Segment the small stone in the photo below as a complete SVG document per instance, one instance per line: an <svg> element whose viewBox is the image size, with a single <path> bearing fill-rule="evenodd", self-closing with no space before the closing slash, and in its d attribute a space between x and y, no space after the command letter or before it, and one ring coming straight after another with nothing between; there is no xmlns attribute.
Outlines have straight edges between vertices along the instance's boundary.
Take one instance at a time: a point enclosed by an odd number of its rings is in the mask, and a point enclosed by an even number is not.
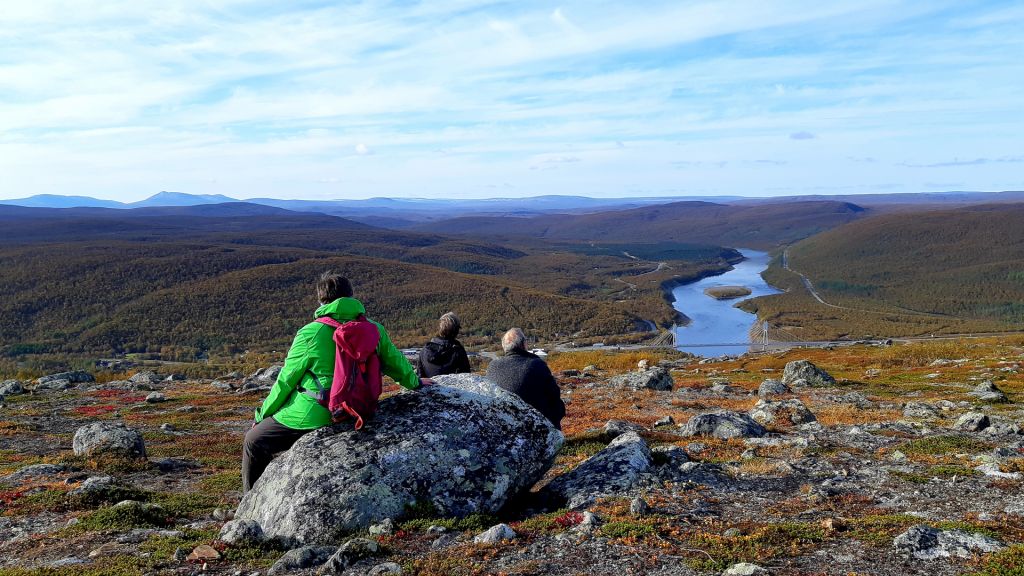
<svg viewBox="0 0 1024 576"><path fill-rule="evenodd" d="M948 557L968 558L974 556L977 552L986 553L998 551L1005 547L1002 543L990 537L975 533L970 533L958 530L940 530L924 525L916 525L894 539L893 547L897 552L915 557L924 560L931 560Z"/></svg>
<svg viewBox="0 0 1024 576"><path fill-rule="evenodd" d="M629 372L616 376L609 380L609 384L613 386L630 388L635 390L648 389L659 391L671 391L674 384L672 377L666 369L661 367L656 367L640 372Z"/></svg>
<svg viewBox="0 0 1024 576"><path fill-rule="evenodd" d="M166 396L160 392L153 392L145 397L145 402L150 403L161 403L167 400Z"/></svg>
<svg viewBox="0 0 1024 576"><path fill-rule="evenodd" d="M176 431L176 427L172 424L168 423L165 423L160 425L160 430L166 433L172 433Z"/></svg>
<svg viewBox="0 0 1024 576"><path fill-rule="evenodd" d="M385 562L374 567L368 572L368 576L402 575L402 566L393 562Z"/></svg>
<svg viewBox="0 0 1024 576"><path fill-rule="evenodd" d="M744 563L733 564L723 572L723 576L765 576L769 574L768 570L758 565L744 562Z"/></svg>
<svg viewBox="0 0 1024 576"><path fill-rule="evenodd" d="M315 567L324 564L339 548L328 546L304 546L289 551L279 558L266 573L269 575L284 574Z"/></svg>
<svg viewBox="0 0 1024 576"><path fill-rule="evenodd" d="M733 538L741 536L743 532L737 528L730 528L723 532L723 536L729 538Z"/></svg>
<svg viewBox="0 0 1024 576"><path fill-rule="evenodd" d="M379 547L376 541L363 538L353 538L342 545L320 568L317 573L322 575L339 574L343 572L361 560L371 557L379 552Z"/></svg>
<svg viewBox="0 0 1024 576"><path fill-rule="evenodd" d="M659 418L655 423L654 421L653 427L666 426L673 425L675 422L674 418L670 415Z"/></svg>
<svg viewBox="0 0 1024 576"><path fill-rule="evenodd" d="M173 560L179 563L183 563L187 561L188 555L186 551L180 547L175 549L175 550L172 556Z"/></svg>
<svg viewBox="0 0 1024 576"><path fill-rule="evenodd" d="M433 535L439 535L448 532L448 528L444 526L436 525L432 525L427 528L427 533Z"/></svg>
<svg viewBox="0 0 1024 576"><path fill-rule="evenodd" d="M693 416L687 423L680 426L680 434L684 436L708 436L720 439L726 439L748 437L761 437L767 432L763 426L752 419L748 415L722 410Z"/></svg>
<svg viewBox="0 0 1024 576"><path fill-rule="evenodd" d="M212 547L204 544L196 547L186 558L187 561L195 562L200 561L205 562L211 560L216 560L220 558L220 553Z"/></svg>
<svg viewBox="0 0 1024 576"><path fill-rule="evenodd" d="M968 394L976 397L985 402L1002 403L1009 402L1008 396L990 380L985 380L972 391Z"/></svg>
<svg viewBox="0 0 1024 576"><path fill-rule="evenodd" d="M630 512L633 517L642 517L647 515L650 511L650 507L646 500L641 497L632 498L630 505Z"/></svg>
<svg viewBox="0 0 1024 576"><path fill-rule="evenodd" d="M929 420L937 418L939 414L939 410L934 406L927 403L915 401L905 403L903 413L904 417L910 419Z"/></svg>
<svg viewBox="0 0 1024 576"><path fill-rule="evenodd" d="M496 544L506 540L514 540L517 536L515 532L506 524L498 524L479 534L474 537L473 542L479 544Z"/></svg>
<svg viewBox="0 0 1024 576"><path fill-rule="evenodd" d="M776 379L765 379L760 385L758 389L758 395L763 398L786 394L791 392L790 388L780 380Z"/></svg>
<svg viewBox="0 0 1024 576"><path fill-rule="evenodd" d="M953 425L953 429L962 431L973 432L978 432L989 427L991 423L989 418L986 414L979 412L970 412L961 416Z"/></svg>
<svg viewBox="0 0 1024 576"><path fill-rule="evenodd" d="M257 544L265 540L265 536L259 523L253 520L246 519L228 521L222 528L219 535L219 539L224 542L236 546Z"/></svg>
<svg viewBox="0 0 1024 576"><path fill-rule="evenodd" d="M628 432L641 432L645 430L641 425L621 420L609 420L604 426L603 431L605 438L610 441Z"/></svg>
<svg viewBox="0 0 1024 576"><path fill-rule="evenodd" d="M784 370L783 378L783 382L793 388L804 386L815 387L827 387L836 385L835 379L825 371L819 368L812 363L806 360L798 360L787 363Z"/></svg>
<svg viewBox="0 0 1024 576"><path fill-rule="evenodd" d="M457 537L453 534L443 534L431 543L431 551L438 551L448 547L456 543Z"/></svg>
<svg viewBox="0 0 1024 576"><path fill-rule="evenodd" d="M121 423L101 421L84 426L78 429L73 438L73 451L76 456L92 456L102 454L113 454L123 456L144 458L146 455L144 442L141 434Z"/></svg>
<svg viewBox="0 0 1024 576"><path fill-rule="evenodd" d="M394 533L394 523L392 519L386 518L382 522L370 526L368 530L371 536L379 536L390 535Z"/></svg>

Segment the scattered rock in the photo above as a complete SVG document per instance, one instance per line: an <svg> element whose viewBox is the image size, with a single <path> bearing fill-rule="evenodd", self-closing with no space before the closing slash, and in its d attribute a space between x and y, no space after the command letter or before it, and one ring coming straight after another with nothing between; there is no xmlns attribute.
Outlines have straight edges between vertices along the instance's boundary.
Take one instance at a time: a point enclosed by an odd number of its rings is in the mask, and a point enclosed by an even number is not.
<svg viewBox="0 0 1024 576"><path fill-rule="evenodd" d="M766 576L770 574L768 570L758 565L746 562L734 564L732 565L723 572L723 576Z"/></svg>
<svg viewBox="0 0 1024 576"><path fill-rule="evenodd" d="M609 420L605 425L603 429L604 437L609 441L628 432L640 432L644 431L644 427L638 424L633 423L620 420Z"/></svg>
<svg viewBox="0 0 1024 576"><path fill-rule="evenodd" d="M654 422L653 427L656 428L660 426L667 426L675 424L675 420L671 415L667 415L658 419Z"/></svg>
<svg viewBox="0 0 1024 576"><path fill-rule="evenodd" d="M273 461L251 491L242 498L236 517L256 520L268 536L299 544L330 541L339 531L364 529L374 522L403 515L406 506L429 501L441 516L455 517L498 511L510 497L537 482L550 466L564 438L544 416L516 396L501 389L479 375L463 374L436 377L437 385L415 392L403 392L383 400L374 421L358 432L344 426L323 428L302 437L291 449Z"/></svg>
<svg viewBox="0 0 1024 576"><path fill-rule="evenodd" d="M652 465L651 453L645 441L636 432L628 432L618 437L602 450L589 458L572 470L554 479L541 491L555 502L564 503L571 508L580 508L588 505L600 497L622 495L634 487L642 474L649 471Z"/></svg>
<svg viewBox="0 0 1024 576"><path fill-rule="evenodd" d="M507 524L502 523L494 526L474 537L473 542L477 544L496 544L503 541L516 539L517 535Z"/></svg>
<svg viewBox="0 0 1024 576"><path fill-rule="evenodd" d="M274 365L266 368L259 369L244 380L241 386L241 391L249 391L267 388L268 389L274 385L282 368L282 365Z"/></svg>
<svg viewBox="0 0 1024 576"><path fill-rule="evenodd" d="M968 412L960 417L953 425L953 429L970 432L977 432L989 427L991 423L989 418L986 414L979 412Z"/></svg>
<svg viewBox="0 0 1024 576"><path fill-rule="evenodd" d="M205 545L205 544L196 547L186 558L187 561L196 562L203 562L212 560L216 560L220 558L220 553L210 545Z"/></svg>
<svg viewBox="0 0 1024 576"><path fill-rule="evenodd" d="M762 400L758 401L749 414L752 419L762 425L799 425L816 421L816 416L798 399L791 399L776 401Z"/></svg>
<svg viewBox="0 0 1024 576"><path fill-rule="evenodd" d="M368 576L377 576L398 575L402 574L402 566L394 562L386 562L375 566L368 571Z"/></svg>
<svg viewBox="0 0 1024 576"><path fill-rule="evenodd" d="M304 546L289 551L276 561L267 572L270 575L283 574L295 571L316 567L323 564L336 552L338 548L333 546Z"/></svg>
<svg viewBox="0 0 1024 576"><path fill-rule="evenodd" d="M177 431L176 427L172 424L168 423L164 423L160 425L160 430L166 433L173 433Z"/></svg>
<svg viewBox="0 0 1024 576"><path fill-rule="evenodd" d="M631 516L640 517L646 516L650 511L650 505L643 498L638 496L631 500L630 507Z"/></svg>
<svg viewBox="0 0 1024 576"><path fill-rule="evenodd" d="M938 558L956 556L954 557L968 558L979 552L986 553L993 552L1003 549L1004 545L995 539L979 534L974 534L958 530L951 530L943 531L924 525L916 525L894 539L893 547L899 553L906 554L922 560L933 560Z"/></svg>
<svg viewBox="0 0 1024 576"><path fill-rule="evenodd" d="M67 470L66 466L51 464L36 464L23 467L12 473L5 476L0 477L0 483L11 485L21 484L27 480L31 480L41 478L48 478Z"/></svg>
<svg viewBox="0 0 1024 576"><path fill-rule="evenodd" d="M1002 403L1009 402L1008 396L990 380L985 380L972 391L967 394L974 396L985 402L998 403Z"/></svg>
<svg viewBox="0 0 1024 576"><path fill-rule="evenodd" d="M873 404L868 398L861 393L857 392L850 392L837 397L832 398L839 403L846 404L850 404L863 409L870 408Z"/></svg>
<svg viewBox="0 0 1024 576"><path fill-rule="evenodd" d="M780 380L774 379L765 379L760 385L758 389L758 395L763 398L790 393L791 391L789 387Z"/></svg>
<svg viewBox="0 0 1024 576"><path fill-rule="evenodd" d="M369 533L373 536L381 536L393 534L395 528L393 520L389 518L385 518L382 522L369 526Z"/></svg>
<svg viewBox="0 0 1024 576"><path fill-rule="evenodd" d="M245 519L240 520L232 520L226 523L222 528L219 535L219 539L224 542L233 545L248 545L260 543L266 539L261 526L256 521Z"/></svg>
<svg viewBox="0 0 1024 576"><path fill-rule="evenodd" d="M65 381L72 384L94 382L95 378L89 373L82 371L71 371L53 374L41 377L36 380L37 387L40 385L47 384L52 382Z"/></svg>
<svg viewBox="0 0 1024 576"><path fill-rule="evenodd" d="M790 361L785 367L783 375L783 382L792 387L808 386L813 387L827 387L836 385L835 379L825 371L819 368L812 363L806 360ZM804 382L798 383L801 379Z"/></svg>
<svg viewBox="0 0 1024 576"><path fill-rule="evenodd" d="M377 542L363 538L353 538L342 545L320 568L317 573L323 575L340 574L361 560L372 557L378 553L379 549Z"/></svg>
<svg viewBox="0 0 1024 576"><path fill-rule="evenodd" d="M33 390L36 392L53 391L64 391L73 387L71 380L61 379L57 380L48 380L44 382L40 382L36 384Z"/></svg>
<svg viewBox="0 0 1024 576"><path fill-rule="evenodd" d="M162 382L164 378L152 371L142 371L135 374L129 378L129 382L136 385L143 385L150 386L158 384ZM145 388L136 388L140 390Z"/></svg>
<svg viewBox="0 0 1024 576"><path fill-rule="evenodd" d="M625 373L614 377L609 380L609 385L630 388L635 390L648 389L659 391L672 391L674 383L672 377L666 369L661 367L655 367L644 371Z"/></svg>
<svg viewBox="0 0 1024 576"><path fill-rule="evenodd" d="M153 392L145 397L145 402L150 403L161 403L167 400L166 396L160 392Z"/></svg>
<svg viewBox="0 0 1024 576"><path fill-rule="evenodd" d="M767 432L764 427L747 415L728 411L721 410L708 413L696 415L680 427L680 433L684 436L707 436L723 439L743 437L761 437Z"/></svg>
<svg viewBox="0 0 1024 576"><path fill-rule="evenodd" d="M170 457L152 461L152 464L158 468L163 473L173 473L197 469L202 467L201 463L194 461L185 459Z"/></svg>
<svg viewBox="0 0 1024 576"><path fill-rule="evenodd" d="M144 458L146 455L144 442L141 434L119 422L108 422L104 421L90 424L80 428L76 432L73 439L73 451L76 456L91 456L105 454Z"/></svg>
<svg viewBox="0 0 1024 576"><path fill-rule="evenodd" d="M0 396L11 396L25 393L24 384L20 381L16 380L5 380L0 385Z"/></svg>
<svg viewBox="0 0 1024 576"><path fill-rule="evenodd" d="M939 414L939 409L930 404L917 401L906 402L902 415L906 418L911 419L928 420L937 418Z"/></svg>

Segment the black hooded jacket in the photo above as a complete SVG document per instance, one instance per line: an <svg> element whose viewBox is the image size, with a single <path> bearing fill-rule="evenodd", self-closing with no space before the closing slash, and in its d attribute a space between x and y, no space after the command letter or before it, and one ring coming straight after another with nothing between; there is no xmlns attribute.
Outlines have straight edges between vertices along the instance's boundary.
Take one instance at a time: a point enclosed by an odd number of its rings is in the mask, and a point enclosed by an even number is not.
<svg viewBox="0 0 1024 576"><path fill-rule="evenodd" d="M556 428L560 429L560 423L565 414L565 406L560 396L560 389L546 363L536 355L523 350L513 350L490 362L485 376L502 388L516 394L543 414Z"/></svg>
<svg viewBox="0 0 1024 576"><path fill-rule="evenodd" d="M469 373L471 369L467 353L459 341L454 339L449 340L437 337L428 342L420 351L417 363L417 369L421 377L430 377L448 374Z"/></svg>

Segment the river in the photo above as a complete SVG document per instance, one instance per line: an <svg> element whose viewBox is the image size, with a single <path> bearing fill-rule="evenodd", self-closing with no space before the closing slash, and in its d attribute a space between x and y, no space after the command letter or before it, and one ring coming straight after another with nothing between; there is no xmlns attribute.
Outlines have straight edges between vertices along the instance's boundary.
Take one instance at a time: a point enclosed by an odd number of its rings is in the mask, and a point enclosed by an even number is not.
<svg viewBox="0 0 1024 576"><path fill-rule="evenodd" d="M770 256L765 252L743 249L738 249L746 260L734 265L733 270L692 283L676 287L673 291L675 309L691 319L690 325L676 327L677 349L707 357L712 357L727 354L741 354L749 350L750 329L756 321L756 316L734 307L737 303L750 298L780 293L780 291L770 286L761 278L760 273L768 267ZM751 296L729 300L717 300L703 293L706 288L718 286L744 286L752 290ZM724 343L747 343L742 345L720 346Z"/></svg>

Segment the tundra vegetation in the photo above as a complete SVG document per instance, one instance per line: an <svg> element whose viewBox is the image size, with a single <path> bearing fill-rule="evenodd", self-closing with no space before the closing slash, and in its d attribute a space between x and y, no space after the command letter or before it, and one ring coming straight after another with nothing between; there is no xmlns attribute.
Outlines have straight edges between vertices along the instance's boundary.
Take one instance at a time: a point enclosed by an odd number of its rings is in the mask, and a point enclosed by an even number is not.
<svg viewBox="0 0 1024 576"><path fill-rule="evenodd" d="M609 446L613 419L632 425L652 451L651 465L629 489L573 510L520 505L494 514L446 519L428 505L408 509L388 530L344 536L372 539L378 550L344 572L360 575L391 561L406 574L719 574L734 563L753 562L780 574L966 574L1004 576L1019 574L1024 551L1024 437L1018 431L1024 424L1024 340L1020 336L877 347L862 345L826 350L798 350L705 361L670 351L587 351L558 353L549 358L569 407L563 426L567 441L537 490ZM261 395L244 392L241 378L162 380L174 367L159 364L157 375L136 375L135 380L76 384L66 390L8 394L0 411L0 573L4 575L84 575L205 572L217 574L264 572L286 552L273 542L223 543L219 530L239 500L239 445ZM794 385L780 398L804 405L815 421L794 425L787 407L779 410L763 438L686 437L680 427L696 415L718 410L744 413L777 399L757 396L763 379L781 379L788 362L807 359L837 379L829 388ZM896 538L916 525L998 540L1000 550L924 561L904 554L893 545ZM93 422L121 422L143 434L148 458L74 455L71 438L80 427ZM670 370L672 391L615 387L608 382L641 363ZM500 521L509 525L516 538L493 544L474 543L473 537ZM986 380L1005 392L1008 402L985 403L969 393ZM965 415L981 412L991 424L977 431L959 424ZM98 476L111 476L113 488L82 490ZM146 402L150 387L160 389L165 401ZM25 474L26 466L52 464L37 475ZM205 559L186 560L197 549L210 555ZM387 394L399 393L389 382Z"/></svg>

